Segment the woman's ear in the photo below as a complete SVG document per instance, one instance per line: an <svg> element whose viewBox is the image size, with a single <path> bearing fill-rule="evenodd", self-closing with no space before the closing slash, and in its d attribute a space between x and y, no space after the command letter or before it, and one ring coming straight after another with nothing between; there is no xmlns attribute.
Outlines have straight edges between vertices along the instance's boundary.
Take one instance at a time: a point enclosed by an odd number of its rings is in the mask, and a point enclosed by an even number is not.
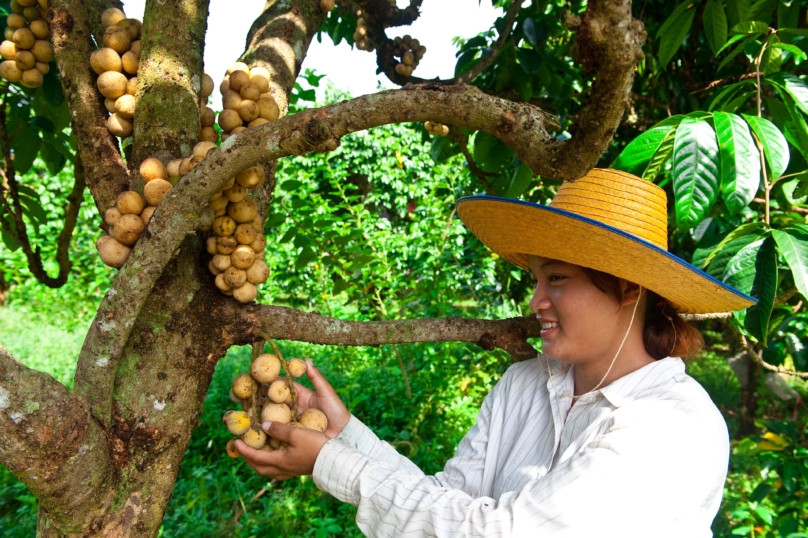
<svg viewBox="0 0 808 538"><path fill-rule="evenodd" d="M644 295L648 291L637 284L628 281L624 279L620 279L620 283L623 297L621 302L621 306L633 306L636 301L640 300L641 294Z"/></svg>

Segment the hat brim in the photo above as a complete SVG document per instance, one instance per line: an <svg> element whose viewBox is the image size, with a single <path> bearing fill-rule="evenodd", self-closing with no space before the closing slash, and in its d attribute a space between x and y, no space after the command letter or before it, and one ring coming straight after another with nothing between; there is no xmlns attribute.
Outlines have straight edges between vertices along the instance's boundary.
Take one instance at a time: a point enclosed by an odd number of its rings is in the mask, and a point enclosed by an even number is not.
<svg viewBox="0 0 808 538"><path fill-rule="evenodd" d="M580 215L548 206L519 200L479 195L461 198L457 204L457 214L474 235L496 254L524 269L528 269L528 255L536 255L598 270L638 284L666 298L682 313L714 313L738 310L757 304L757 300L726 284L661 248L626 232Z"/></svg>

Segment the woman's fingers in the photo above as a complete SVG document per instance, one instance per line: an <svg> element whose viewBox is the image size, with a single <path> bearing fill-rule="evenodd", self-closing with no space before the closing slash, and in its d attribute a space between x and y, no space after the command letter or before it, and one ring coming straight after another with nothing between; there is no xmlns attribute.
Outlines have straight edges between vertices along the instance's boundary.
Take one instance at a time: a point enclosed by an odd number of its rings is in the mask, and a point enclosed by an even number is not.
<svg viewBox="0 0 808 538"><path fill-rule="evenodd" d="M304 360L307 364L307 374L319 396L338 396L331 385L322 374L314 365L311 359L308 358Z"/></svg>

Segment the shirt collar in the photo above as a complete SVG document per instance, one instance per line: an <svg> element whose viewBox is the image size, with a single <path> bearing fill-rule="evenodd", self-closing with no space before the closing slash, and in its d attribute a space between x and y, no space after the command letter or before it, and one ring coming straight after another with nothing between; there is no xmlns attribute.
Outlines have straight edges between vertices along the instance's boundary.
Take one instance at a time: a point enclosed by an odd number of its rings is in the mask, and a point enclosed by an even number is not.
<svg viewBox="0 0 808 538"><path fill-rule="evenodd" d="M616 407L631 401L640 393L650 388L668 382L674 375L685 372L685 365L681 358L675 357L667 357L644 366L616 380L607 386L599 390L609 402Z"/></svg>
<svg viewBox="0 0 808 538"><path fill-rule="evenodd" d="M595 400L601 393L614 407L619 407L623 404L631 401L640 393L650 388L666 382L673 376L685 372L685 365L681 358L675 357L666 357L642 367L614 381L608 385L591 394L582 397L578 401L585 402ZM571 369L571 365L551 360L550 365L554 387L549 386L552 380L548 379L548 390L552 392L554 388L560 397L571 397L574 385L574 377ZM548 360L546 356L542 360Z"/></svg>

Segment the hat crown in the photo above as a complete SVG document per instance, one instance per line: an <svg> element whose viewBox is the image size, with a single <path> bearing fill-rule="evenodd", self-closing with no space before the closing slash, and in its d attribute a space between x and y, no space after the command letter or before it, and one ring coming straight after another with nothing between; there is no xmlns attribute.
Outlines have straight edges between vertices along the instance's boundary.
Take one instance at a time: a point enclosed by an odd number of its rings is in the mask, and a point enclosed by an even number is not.
<svg viewBox="0 0 808 538"><path fill-rule="evenodd" d="M607 169L593 169L585 176L573 182L565 182L559 189L549 206L580 215L626 232L667 250L667 196L663 189L654 184L622 171Z"/></svg>

